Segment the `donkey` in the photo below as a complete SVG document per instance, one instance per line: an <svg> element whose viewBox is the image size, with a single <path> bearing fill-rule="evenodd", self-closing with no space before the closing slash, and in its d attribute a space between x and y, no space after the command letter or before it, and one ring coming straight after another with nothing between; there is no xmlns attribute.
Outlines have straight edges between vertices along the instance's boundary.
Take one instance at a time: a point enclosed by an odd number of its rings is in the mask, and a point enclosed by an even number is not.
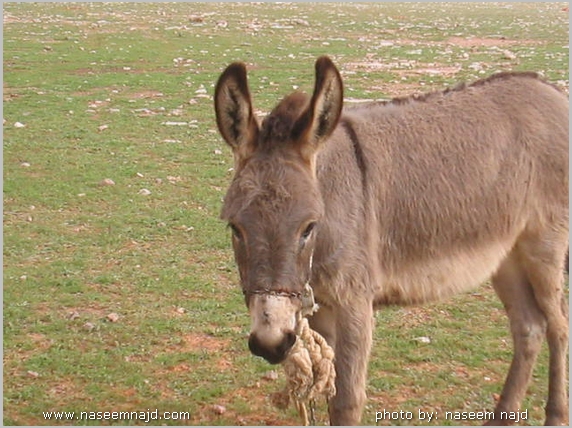
<svg viewBox="0 0 572 428"><path fill-rule="evenodd" d="M568 424L567 372L568 304L564 294L563 262L568 248L568 97L533 73L504 73L440 92L343 109L343 87L340 73L328 57L323 56L315 62L315 84L312 96L296 92L284 98L260 124L253 112L245 64L231 63L217 81L214 100L218 129L234 153L234 176L225 198L221 216L229 224L241 284L252 323L248 344L252 353L276 364L284 360L295 341L303 287L309 282L320 308L310 319L310 326L323 335L335 351L336 394L328 404L331 424L350 425L359 423L366 399L366 375L374 325L374 310L383 305L411 305L441 299L479 285L489 277L508 314L514 346L514 356L491 424L507 424L499 415L518 410L545 335L550 351L549 387L545 421L547 425Z"/></svg>

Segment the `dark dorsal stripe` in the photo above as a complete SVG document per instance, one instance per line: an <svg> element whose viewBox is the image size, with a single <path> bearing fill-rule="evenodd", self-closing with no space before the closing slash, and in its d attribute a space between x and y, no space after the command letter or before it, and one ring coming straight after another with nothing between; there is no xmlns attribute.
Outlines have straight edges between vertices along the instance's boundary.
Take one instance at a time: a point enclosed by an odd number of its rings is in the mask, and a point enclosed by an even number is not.
<svg viewBox="0 0 572 428"><path fill-rule="evenodd" d="M361 174L362 188L365 195L367 183L367 167L363 150L358 137L352 124L348 119L342 118L340 121L340 125L342 126L348 135L352 144L353 149L357 164Z"/></svg>

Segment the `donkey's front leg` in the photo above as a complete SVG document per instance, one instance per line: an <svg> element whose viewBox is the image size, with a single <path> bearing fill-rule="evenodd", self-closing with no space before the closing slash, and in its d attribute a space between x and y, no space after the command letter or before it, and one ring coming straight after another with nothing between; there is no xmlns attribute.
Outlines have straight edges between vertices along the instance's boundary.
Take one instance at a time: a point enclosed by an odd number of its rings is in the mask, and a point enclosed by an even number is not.
<svg viewBox="0 0 572 428"><path fill-rule="evenodd" d="M337 393L330 401L329 406L330 424L335 425L356 425L360 422L366 399L366 378L374 324L372 302L367 300L358 304L354 301L346 307L336 308L335 324L336 328L335 354L336 384Z"/></svg>

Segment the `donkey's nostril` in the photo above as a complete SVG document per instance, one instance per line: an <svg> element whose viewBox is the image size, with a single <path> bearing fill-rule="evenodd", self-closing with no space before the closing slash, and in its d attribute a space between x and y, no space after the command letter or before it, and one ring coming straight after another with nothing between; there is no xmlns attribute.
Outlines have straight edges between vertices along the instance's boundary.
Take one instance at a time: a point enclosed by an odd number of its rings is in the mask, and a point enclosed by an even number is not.
<svg viewBox="0 0 572 428"><path fill-rule="evenodd" d="M294 344L296 340L296 336L295 333L290 331L285 333L281 342L266 347L255 333L251 333L248 343L249 349L254 355L262 357L270 363L273 364L278 364L284 360L288 352Z"/></svg>
<svg viewBox="0 0 572 428"><path fill-rule="evenodd" d="M278 352L280 352L285 355L287 354L294 344L296 340L296 335L294 332L290 331L285 333L284 339L282 342L278 347Z"/></svg>

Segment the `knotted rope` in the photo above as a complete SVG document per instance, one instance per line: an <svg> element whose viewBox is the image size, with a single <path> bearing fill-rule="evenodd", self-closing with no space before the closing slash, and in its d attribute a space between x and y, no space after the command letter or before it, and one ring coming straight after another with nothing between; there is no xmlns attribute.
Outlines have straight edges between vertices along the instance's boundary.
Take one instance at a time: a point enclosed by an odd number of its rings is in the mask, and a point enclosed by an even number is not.
<svg viewBox="0 0 572 428"><path fill-rule="evenodd" d="M279 407L287 407L289 400L293 401L305 426L315 425L314 410L315 399L324 396L327 401L336 394L335 382L334 351L320 334L309 327L307 316L311 315L319 308L314 299L312 288L307 283L302 298L302 310L299 316L296 342L283 363L286 379L286 389L277 395L275 402ZM307 407L311 408L309 418Z"/></svg>

